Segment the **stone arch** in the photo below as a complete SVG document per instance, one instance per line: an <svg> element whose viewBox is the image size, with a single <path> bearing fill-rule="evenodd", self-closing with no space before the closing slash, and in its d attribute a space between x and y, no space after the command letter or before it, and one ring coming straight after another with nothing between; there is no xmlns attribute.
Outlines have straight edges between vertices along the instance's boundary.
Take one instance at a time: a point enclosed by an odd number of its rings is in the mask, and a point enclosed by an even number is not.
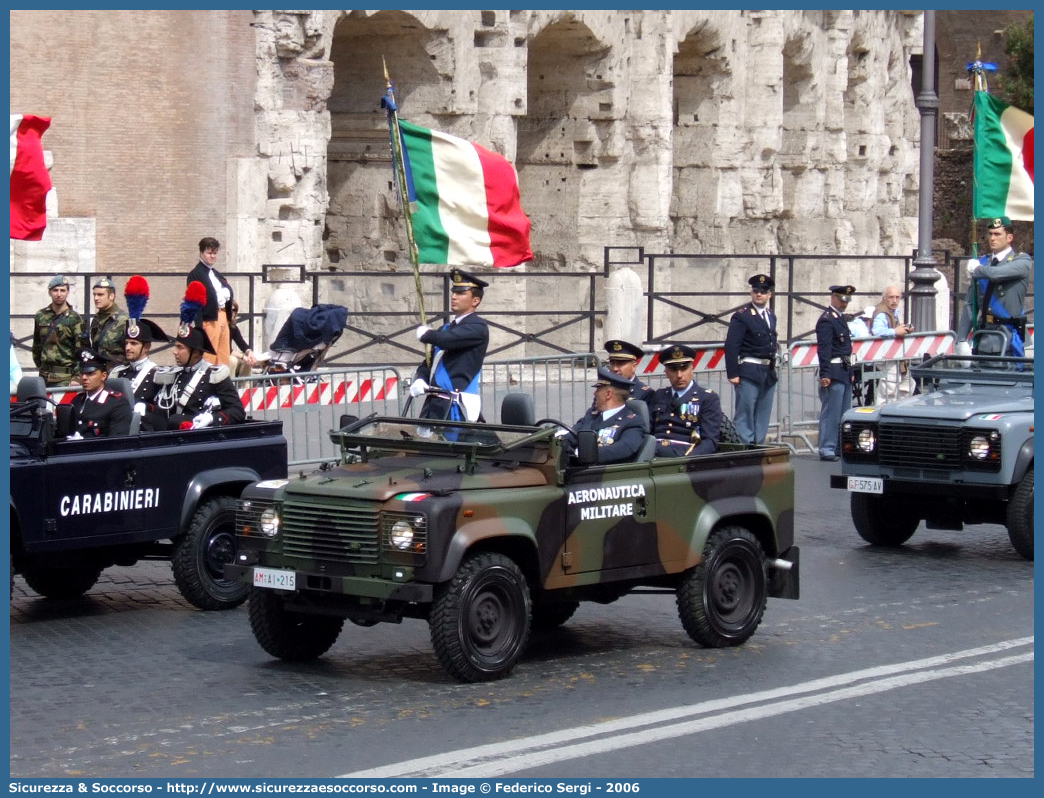
<svg viewBox="0 0 1044 798"><path fill-rule="evenodd" d="M340 17L334 27L330 50L335 79L328 103L331 131L328 153L328 179L329 201L323 238L323 266L335 268L340 264L349 269L377 263L409 262L393 176L387 117L379 103L386 90L382 60L386 63L403 116L416 120L420 116L446 111L451 105L452 53L444 30L430 29L410 13L392 10L373 12L354 11Z"/></svg>
<svg viewBox="0 0 1044 798"><path fill-rule="evenodd" d="M539 225L534 218L534 262L543 265L561 264L566 260L565 246L576 238L582 189L583 170L596 168L605 154L604 145L611 137L614 121L612 68L609 45L601 41L588 26L571 14L566 14L547 25L529 40L527 75L527 115L519 119L516 163L522 194L529 209L539 209Z"/></svg>
<svg viewBox="0 0 1044 798"><path fill-rule="evenodd" d="M672 184L670 213L675 239L685 252L693 250L701 227L710 224L709 219L698 222L701 216L736 215L722 205L722 181L728 181L730 173L723 171L719 144L722 127L733 107L731 100L732 66L724 47L721 33L705 21L692 29L680 40L673 58L672 137Z"/></svg>

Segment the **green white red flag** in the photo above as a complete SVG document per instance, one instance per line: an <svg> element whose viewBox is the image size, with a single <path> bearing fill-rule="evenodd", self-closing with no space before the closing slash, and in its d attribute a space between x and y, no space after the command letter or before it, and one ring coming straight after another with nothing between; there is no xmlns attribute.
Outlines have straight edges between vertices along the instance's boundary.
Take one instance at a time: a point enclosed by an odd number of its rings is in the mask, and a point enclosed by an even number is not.
<svg viewBox="0 0 1044 798"><path fill-rule="evenodd" d="M513 267L533 258L530 243L531 222L522 209L517 174L512 164L503 157L475 144L448 134L399 120L399 124L414 235L418 250L418 261L422 263L488 267Z"/></svg>
<svg viewBox="0 0 1044 798"><path fill-rule="evenodd" d="M52 122L50 118L32 115L10 114L10 238L24 240L41 240L46 224L46 196L52 185L49 173L45 165L41 138Z"/></svg>
<svg viewBox="0 0 1044 798"><path fill-rule="evenodd" d="M1034 221L1033 136L1033 116L997 99L985 91L977 91L974 98L973 113L974 143L974 171L973 216L978 219L1006 216L1014 220Z"/></svg>

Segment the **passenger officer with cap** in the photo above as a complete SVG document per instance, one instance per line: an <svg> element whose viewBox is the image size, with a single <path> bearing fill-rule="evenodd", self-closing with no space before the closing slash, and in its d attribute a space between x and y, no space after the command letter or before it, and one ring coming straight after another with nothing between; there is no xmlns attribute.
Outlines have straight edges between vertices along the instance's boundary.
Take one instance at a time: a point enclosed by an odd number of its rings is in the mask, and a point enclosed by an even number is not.
<svg viewBox="0 0 1044 798"><path fill-rule="evenodd" d="M722 413L718 393L697 385L693 376L695 350L686 345L674 344L663 349L659 354L659 361L664 366L670 385L655 392L649 403L653 434L657 439L656 457L673 457L716 452L722 421Z"/></svg>
<svg viewBox="0 0 1044 798"><path fill-rule="evenodd" d="M639 361L644 353L640 347L625 341L617 339L606 341L605 348L608 354L608 370L626 380L630 383L630 397L648 402L654 392L650 387L636 378L636 372Z"/></svg>
<svg viewBox="0 0 1044 798"><path fill-rule="evenodd" d="M777 381L776 364L778 341L775 316L769 307L774 281L770 275L756 274L748 280L751 290L751 301L739 309L731 318L724 346L727 379L735 386L735 405L734 420L737 433L743 444L763 443L767 435Z"/></svg>
<svg viewBox="0 0 1044 798"><path fill-rule="evenodd" d="M192 325L205 299L204 287L195 281L189 284L181 310L181 319L174 345L174 358L178 368L158 376L163 387L157 398L158 407L168 414L167 425L168 429L184 429L237 424L245 421L245 410L232 380L227 366L214 366L202 358L205 353L214 354L214 348L204 329Z"/></svg>
<svg viewBox="0 0 1044 798"><path fill-rule="evenodd" d="M416 334L420 341L433 347L430 363L426 360L417 368L410 390L410 396L417 397L423 395L431 388L460 392L467 419L462 419L459 408L449 400L435 395L428 395L419 416L423 418L481 421L480 379L483 362L488 348L489 332L487 322L475 313L484 296L484 290L489 284L474 275L454 267L451 273L451 287L450 306L454 318L436 330L424 324L417 327Z"/></svg>
<svg viewBox="0 0 1044 798"><path fill-rule="evenodd" d="M819 318L815 326L819 366L819 393L821 401L821 411L819 421L819 455L821 460L834 461L838 460L841 415L851 406L852 394L852 339L844 314L856 291L853 285L832 285L829 305Z"/></svg>
<svg viewBox="0 0 1044 798"><path fill-rule="evenodd" d="M157 324L147 319L128 322L127 330L124 341L124 351L126 363L115 367L112 372L112 377L125 378L131 382L136 410L142 418L141 430L167 429L165 414L160 411L156 402L157 397L162 387L156 378L162 371L150 357L151 346L153 342L166 342L170 340Z"/></svg>
<svg viewBox="0 0 1044 798"><path fill-rule="evenodd" d="M632 389L632 382L604 368L598 368L592 406L574 426L574 431L592 430L597 433L598 464L626 462L634 458L643 444L646 432L643 420L625 405ZM566 444L575 450L578 441L575 433L567 433Z"/></svg>
<svg viewBox="0 0 1044 798"><path fill-rule="evenodd" d="M83 319L69 304L70 281L65 275L57 275L48 282L48 290L51 301L49 305L36 312L34 319L34 329L32 349L32 359L47 387L67 386L78 376L79 358L83 328Z"/></svg>
<svg viewBox="0 0 1044 798"><path fill-rule="evenodd" d="M80 357L80 378L84 391L73 398L72 403L74 430L69 439L119 436L129 434L132 414L130 403L122 393L106 389L105 382L110 372L110 361L102 354L84 349Z"/></svg>
<svg viewBox="0 0 1044 798"><path fill-rule="evenodd" d="M110 279L103 277L95 282L92 288L92 297L96 311L90 323L88 345L93 351L104 354L112 361L117 363L122 361L124 356L124 336L129 316L115 303L116 289L114 282Z"/></svg>
<svg viewBox="0 0 1044 798"><path fill-rule="evenodd" d="M991 219L987 226L987 241L990 252L978 260L969 260L967 266L970 283L957 332L957 354L970 354L970 346L967 340L973 330L1004 328L1012 335L1006 352L983 351L982 354L1005 354L1019 356L1025 356L1026 322L1024 302L1033 268L1033 260L1028 254L1014 250L1014 226L1007 216ZM990 348L988 338L981 341L983 348Z"/></svg>

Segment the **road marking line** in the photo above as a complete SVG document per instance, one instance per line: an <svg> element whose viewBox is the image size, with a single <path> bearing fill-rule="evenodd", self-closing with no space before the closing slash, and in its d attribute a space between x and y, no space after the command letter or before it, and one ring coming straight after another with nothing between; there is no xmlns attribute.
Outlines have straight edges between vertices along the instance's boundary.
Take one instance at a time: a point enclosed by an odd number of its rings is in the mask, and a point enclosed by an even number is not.
<svg viewBox="0 0 1044 798"><path fill-rule="evenodd" d="M521 760L527 752L550 748L561 750L582 748L576 741L586 738L608 735L641 737L629 746L652 740L656 730L647 730L638 735L625 735L631 730L654 724L676 723L668 736L703 730L695 727L691 732L678 732L677 728L689 725L678 721L710 713L728 712L723 718L733 717L731 724L751 719L741 715L785 705L790 707L778 711L796 711L802 702L808 701L807 706L815 706L818 696L772 704L762 708L734 711L737 706L775 701L800 694L826 690L837 692L825 694L832 701L902 687L901 676L905 673L911 684L960 674L962 668L977 668L981 670L1003 667L1034 658L1032 653L984 663L990 667L969 665L935 671L925 670L950 665L961 660L993 654L1033 644L1033 635L939 656L865 669L788 686L663 710L659 710L610 721L439 754L343 775L344 778L427 777L461 774L456 766L467 768L491 760ZM865 680L879 680L860 687L837 689ZM718 722L718 717L693 722L693 725ZM514 766L506 772L514 772L522 768ZM867 693L844 693L867 689ZM593 751L569 755L586 756Z"/></svg>

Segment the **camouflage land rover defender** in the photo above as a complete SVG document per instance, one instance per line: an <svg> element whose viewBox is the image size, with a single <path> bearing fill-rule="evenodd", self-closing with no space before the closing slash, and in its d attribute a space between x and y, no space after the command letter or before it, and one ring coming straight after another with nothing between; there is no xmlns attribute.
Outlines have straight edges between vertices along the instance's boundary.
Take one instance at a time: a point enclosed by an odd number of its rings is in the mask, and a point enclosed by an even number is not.
<svg viewBox="0 0 1044 798"><path fill-rule="evenodd" d="M374 417L331 433L343 447L341 463L294 479L257 482L242 493L237 514L238 556L225 572L252 586L248 613L256 640L272 656L293 661L316 659L334 645L346 618L361 626L412 618L428 620L434 651L447 672L467 683L507 676L525 649L531 628L565 624L582 600L609 603L635 590L673 593L684 629L696 642L709 647L737 646L750 638L761 621L767 597L798 598L798 548L793 542L794 480L788 449L724 444L717 454L595 466L585 434L580 432L580 462L564 451L558 422L546 419L534 426L514 426Z"/></svg>

